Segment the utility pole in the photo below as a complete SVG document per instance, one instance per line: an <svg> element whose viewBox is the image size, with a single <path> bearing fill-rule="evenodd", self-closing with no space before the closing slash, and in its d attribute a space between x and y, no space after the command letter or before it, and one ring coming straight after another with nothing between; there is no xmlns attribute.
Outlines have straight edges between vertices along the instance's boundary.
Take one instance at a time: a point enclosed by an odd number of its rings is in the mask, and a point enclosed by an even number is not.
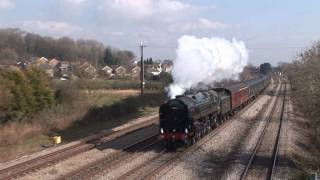
<svg viewBox="0 0 320 180"><path fill-rule="evenodd" d="M141 69L140 75L141 85L141 96L143 96L144 92L145 85L144 76L144 65L143 52L143 48L145 47L141 41L140 49L141 47L141 63L140 61Z"/></svg>

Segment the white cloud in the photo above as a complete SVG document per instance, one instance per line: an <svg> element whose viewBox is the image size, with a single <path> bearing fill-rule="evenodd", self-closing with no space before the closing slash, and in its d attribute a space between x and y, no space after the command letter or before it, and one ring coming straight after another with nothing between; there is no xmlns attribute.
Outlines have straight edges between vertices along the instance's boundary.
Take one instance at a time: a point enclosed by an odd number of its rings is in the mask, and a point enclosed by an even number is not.
<svg viewBox="0 0 320 180"><path fill-rule="evenodd" d="M79 5L85 2L86 1L88 0L65 0L69 3L73 3L71 4Z"/></svg>
<svg viewBox="0 0 320 180"><path fill-rule="evenodd" d="M108 0L106 1L102 1L105 2L105 7L100 7L103 9L101 10L106 10L106 12L111 13L114 15L121 16L126 18L135 19L140 19L147 18L152 16L161 15L175 14L185 10L191 5L187 4L174 0L134 0L136 1L130 0Z"/></svg>
<svg viewBox="0 0 320 180"><path fill-rule="evenodd" d="M10 8L14 6L14 0L0 0L0 9L1 9L4 8L2 9Z"/></svg>
<svg viewBox="0 0 320 180"><path fill-rule="evenodd" d="M198 21L198 25L200 29L222 29L227 27L227 25L223 23L216 21L211 21L205 18L199 18Z"/></svg>
<svg viewBox="0 0 320 180"><path fill-rule="evenodd" d="M196 21L192 22L183 22L171 24L169 28L169 31L174 32L187 32L195 30L199 30L203 31L212 30L223 29L229 26L226 26L228 25L221 22L209 20L205 18L198 18Z"/></svg>
<svg viewBox="0 0 320 180"><path fill-rule="evenodd" d="M191 7L191 5L183 3L178 1L170 0L160 0L158 3L159 8L158 10L163 13L169 13L176 12L174 13L180 12L186 10L186 9Z"/></svg>
<svg viewBox="0 0 320 180"><path fill-rule="evenodd" d="M77 26L69 24L64 22L52 21L25 21L21 23L17 26L23 29L28 31L40 33L48 35L59 36L64 36L69 35L71 36L75 34L75 33L79 33L81 30L81 28Z"/></svg>

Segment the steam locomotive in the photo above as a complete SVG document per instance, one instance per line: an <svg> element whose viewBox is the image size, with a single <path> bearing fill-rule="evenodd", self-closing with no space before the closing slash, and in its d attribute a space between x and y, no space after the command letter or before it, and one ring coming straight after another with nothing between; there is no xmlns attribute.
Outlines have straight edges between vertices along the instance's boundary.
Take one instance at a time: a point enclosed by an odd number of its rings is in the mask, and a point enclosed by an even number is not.
<svg viewBox="0 0 320 180"><path fill-rule="evenodd" d="M189 145L194 143L213 128L231 116L238 110L245 106L267 87L270 81L270 75L261 75L261 76L250 80L235 84L219 88L214 88L204 91L177 96L174 98L161 105L159 109L159 131L161 139L166 143L167 147L172 147L178 144L184 144Z"/></svg>

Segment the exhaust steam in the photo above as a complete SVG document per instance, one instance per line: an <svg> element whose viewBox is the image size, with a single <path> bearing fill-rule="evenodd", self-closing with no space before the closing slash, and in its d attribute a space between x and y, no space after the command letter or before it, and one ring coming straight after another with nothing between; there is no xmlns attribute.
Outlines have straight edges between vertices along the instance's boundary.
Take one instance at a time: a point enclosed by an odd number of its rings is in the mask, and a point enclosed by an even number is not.
<svg viewBox="0 0 320 180"><path fill-rule="evenodd" d="M200 84L211 85L215 82L227 79L237 80L239 75L243 70L247 63L248 59L248 51L243 41L237 41L235 38L230 41L219 37L205 38L197 38L193 36L182 36L178 41L178 48L176 52L177 56L173 63L172 73L173 83L167 87L168 95L171 98L175 98L175 96L183 94L187 90L191 88L195 88Z"/></svg>

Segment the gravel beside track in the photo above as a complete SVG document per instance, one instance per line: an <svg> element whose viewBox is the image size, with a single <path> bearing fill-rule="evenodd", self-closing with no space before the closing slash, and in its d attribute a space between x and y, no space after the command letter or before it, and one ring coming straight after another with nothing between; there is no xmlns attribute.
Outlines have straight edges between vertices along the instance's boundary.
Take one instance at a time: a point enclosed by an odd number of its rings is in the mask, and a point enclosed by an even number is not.
<svg viewBox="0 0 320 180"><path fill-rule="evenodd" d="M121 162L126 160L127 161L133 158L139 154L139 152L149 150L153 147L157 145L162 144L160 140L158 138L158 133L153 133L155 134L149 137L145 137L145 139L129 145L122 150L111 154L105 158L87 164L87 165L80 168L75 171L72 172L67 174L60 178L61 180L64 179L73 179L77 180L82 179L86 179L93 178L102 173L109 171L113 168L118 167Z"/></svg>
<svg viewBox="0 0 320 180"><path fill-rule="evenodd" d="M265 123L264 119L266 114L272 107L267 105L272 103L275 99L270 92L270 90L275 88L275 83L273 80L271 84L268 88L254 103L251 108L247 109L244 113L237 117L233 117L230 124L225 129L215 136L211 138L211 140L199 147L198 150L187 154L181 157L179 161L173 165L167 168L167 170L157 176L157 179L175 179L179 176L179 179L239 179L243 165L247 160L252 149L257 140L259 134L263 128Z"/></svg>

